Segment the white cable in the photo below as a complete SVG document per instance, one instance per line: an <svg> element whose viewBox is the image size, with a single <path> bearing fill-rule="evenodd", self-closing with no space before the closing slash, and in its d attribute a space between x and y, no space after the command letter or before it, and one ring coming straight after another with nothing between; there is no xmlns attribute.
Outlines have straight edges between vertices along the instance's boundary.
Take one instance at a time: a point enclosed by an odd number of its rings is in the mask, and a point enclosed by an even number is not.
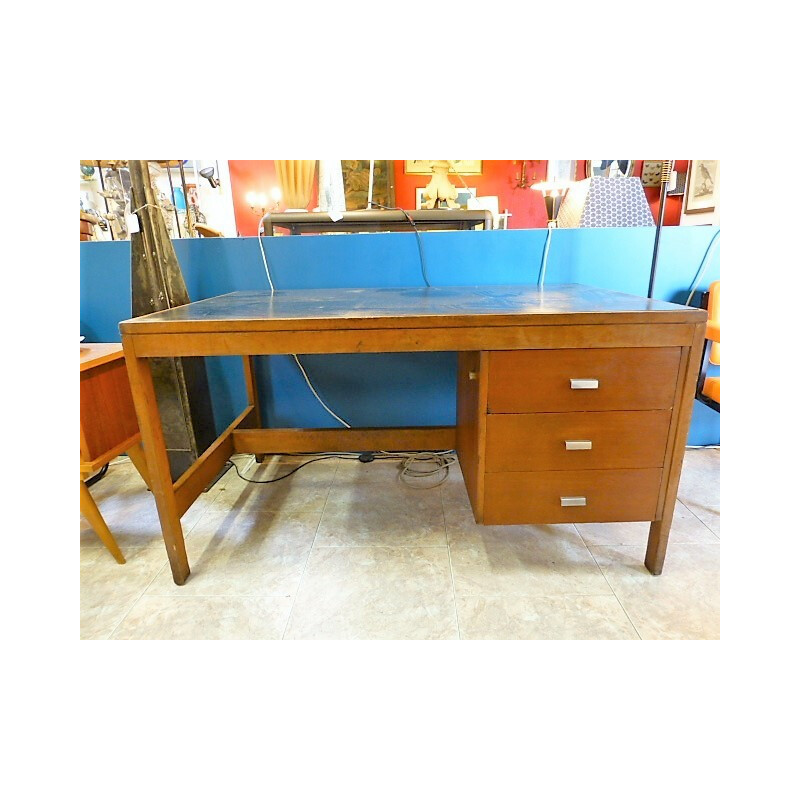
<svg viewBox="0 0 800 800"><path fill-rule="evenodd" d="M451 451L409 453L409 452L389 453L385 451L381 451L375 458L404 458L399 478L414 488L433 488L440 485L448 478L449 468L456 460ZM305 369L296 354L291 354L298 366L309 389L320 404L329 414L346 428L353 428L350 424L331 409L322 399L314 387ZM259 221L256 233L266 273L270 287L271 295L274 295L274 285L261 238L263 222L267 215L265 213ZM419 479L433 476L439 473L443 473L441 478L438 482L421 487L409 483L406 478ZM412 468L416 462L436 462L436 468L432 470L420 470ZM347 458L358 458L358 454L325 453L321 455L336 455Z"/></svg>
<svg viewBox="0 0 800 800"><path fill-rule="evenodd" d="M549 250L550 246L551 236L553 228L548 225L546 239L543 251L538 284L540 290L543 288L545 280Z"/></svg>
<svg viewBox="0 0 800 800"><path fill-rule="evenodd" d="M325 410L334 418L347 428L351 428L352 426L330 409L317 392L311 382L304 368L296 354L292 355L304 378L306 383L313 394ZM269 282L271 295L274 295L274 285L261 238L261 233L263 222L268 214L264 214L258 223L257 232L257 236L267 277Z"/></svg>
<svg viewBox="0 0 800 800"><path fill-rule="evenodd" d="M319 395L313 386L304 368L296 354L292 354L292 355L304 378L308 387L322 406L331 416L342 424L345 428L351 428L352 426L329 408Z"/></svg>
<svg viewBox="0 0 800 800"><path fill-rule="evenodd" d="M271 295L274 295L274 287L264 249L261 237L261 232L263 228L263 222L269 212L266 212L259 221L256 234L260 248L264 265L270 288Z"/></svg>

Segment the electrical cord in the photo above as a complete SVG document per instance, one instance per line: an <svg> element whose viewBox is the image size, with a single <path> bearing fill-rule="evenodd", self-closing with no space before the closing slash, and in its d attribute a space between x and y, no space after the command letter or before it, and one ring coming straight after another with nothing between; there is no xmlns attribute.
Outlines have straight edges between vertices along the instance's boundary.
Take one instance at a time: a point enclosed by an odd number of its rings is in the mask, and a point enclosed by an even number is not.
<svg viewBox="0 0 800 800"><path fill-rule="evenodd" d="M365 462L363 453L351 452L328 452L315 454L316 457L308 460L278 478L263 480L255 480L244 477L233 459L229 460L239 478L249 483L260 484L268 484L277 482L290 476L309 464L328 459L358 460L368 463L374 460L401 460L399 479L411 488L418 489L434 488L445 482L449 474L450 467L456 463L455 451L448 451L420 452L394 452L380 451L370 454L371 458ZM418 484L419 479L431 478L441 473L441 478L434 483ZM419 468L419 464L433 464L433 469ZM283 453L275 455L295 456L304 454Z"/></svg>
<svg viewBox="0 0 800 800"><path fill-rule="evenodd" d="M100 471L90 478L84 481L87 488L93 486L103 478L106 474L108 470L109 465L107 462L100 470Z"/></svg>
<svg viewBox="0 0 800 800"><path fill-rule="evenodd" d="M332 410L322 399L314 387L305 369L296 354L292 354L294 359L304 378L307 385L312 393L319 402L322 407L335 419L348 429L352 427L350 424Z"/></svg>
<svg viewBox="0 0 800 800"><path fill-rule="evenodd" d="M261 234L263 227L263 222L269 212L268 212L263 215L259 221L256 234L258 241L270 288L271 295L274 295L274 287L271 275L263 245Z"/></svg>
<svg viewBox="0 0 800 800"><path fill-rule="evenodd" d="M702 260L695 278L690 287L689 295L685 304L686 306L690 305L693 296L701 280L707 266L709 256L715 243L718 242L721 230L720 228L715 234L710 241Z"/></svg>
<svg viewBox="0 0 800 800"><path fill-rule="evenodd" d="M367 205L376 206L385 210L394 210L399 211L404 214L409 223L412 227L416 235L417 242L420 260L420 266L423 279L427 287L431 287L427 272L423 246L421 237L418 229L416 223L406 210L398 207L389 207L371 200Z"/></svg>
<svg viewBox="0 0 800 800"><path fill-rule="evenodd" d="M544 286L549 252L552 232L553 228L548 225L545 243L542 254L538 284L540 291Z"/></svg>
<svg viewBox="0 0 800 800"><path fill-rule="evenodd" d="M232 459L227 462L232 465L237 474L240 479L249 483L258 484L268 484L277 482L289 477L304 467L315 462L339 457L337 456L322 456L302 463L287 473L277 478L266 480L255 480L246 478L240 473L237 465Z"/></svg>
<svg viewBox="0 0 800 800"><path fill-rule="evenodd" d="M373 456L374 459L399 459L403 461L400 472L400 480L414 488L434 488L442 484L448 477L450 466L456 462L454 451L434 452L409 452L389 453L383 450ZM427 287L431 287L427 272L423 246L420 233L414 220L406 210L398 207L389 207L374 201L369 201L369 206L376 206L385 210L397 210L404 214L415 233L418 247L422 277ZM290 476L307 464L330 458L358 458L360 454L352 453L323 454L300 465L285 475L266 481L256 481L242 477L235 462L230 462L241 479L251 483L273 483ZM352 428L351 424L337 414L323 401L310 379L297 354L291 354L301 373L309 389L320 404L329 414L346 428ZM267 215L265 213L259 221L257 228L257 237L272 296L275 291L270 269L261 238L263 222ZM411 484L407 479L417 480L421 478L430 478L441 473L441 478L435 483L422 486ZM434 465L434 469L418 469L421 463Z"/></svg>
<svg viewBox="0 0 800 800"><path fill-rule="evenodd" d="M335 419L347 428L353 427L333 411L322 399L312 384L305 369L301 363L297 354L291 354L301 372L306 383L313 394L325 410ZM263 222L268 214L264 214L258 223L257 232L257 236L264 265L270 288L271 295L274 295L274 285L262 241L261 232L263 228Z"/></svg>

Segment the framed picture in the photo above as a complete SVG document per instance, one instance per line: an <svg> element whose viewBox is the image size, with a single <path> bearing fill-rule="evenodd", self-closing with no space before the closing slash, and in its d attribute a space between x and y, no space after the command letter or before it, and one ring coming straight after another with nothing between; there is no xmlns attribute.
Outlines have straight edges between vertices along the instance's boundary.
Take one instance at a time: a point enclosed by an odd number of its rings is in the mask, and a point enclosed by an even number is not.
<svg viewBox="0 0 800 800"><path fill-rule="evenodd" d="M616 160L587 160L585 167L586 177L631 177L633 173L635 164L635 160Z"/></svg>
<svg viewBox="0 0 800 800"><path fill-rule="evenodd" d="M719 169L719 161L707 160L693 160L690 164L685 195L686 199L684 211L687 214L706 213L714 211L717 200Z"/></svg>
<svg viewBox="0 0 800 800"><path fill-rule="evenodd" d="M660 187L661 174L663 161L658 160L644 160L641 178L643 186L652 188L656 187Z"/></svg>
<svg viewBox="0 0 800 800"><path fill-rule="evenodd" d="M448 173L452 173L456 172L462 175L478 175L482 174L482 160L453 160ZM432 160L407 160L405 163L405 174L423 174L428 175L432 174L431 166Z"/></svg>
<svg viewBox="0 0 800 800"><path fill-rule="evenodd" d="M366 209L367 205L370 160L342 160L341 165L345 192L346 210ZM373 185L372 200L376 203L389 207L395 207L394 160L375 160L373 164Z"/></svg>
<svg viewBox="0 0 800 800"><path fill-rule="evenodd" d="M456 200L460 209L467 209L467 203L470 198L477 196L477 189L473 187L466 188L464 187L456 187L458 191L458 196ZM416 202L415 207L418 210L423 208L424 199L423 194L425 187L416 188Z"/></svg>

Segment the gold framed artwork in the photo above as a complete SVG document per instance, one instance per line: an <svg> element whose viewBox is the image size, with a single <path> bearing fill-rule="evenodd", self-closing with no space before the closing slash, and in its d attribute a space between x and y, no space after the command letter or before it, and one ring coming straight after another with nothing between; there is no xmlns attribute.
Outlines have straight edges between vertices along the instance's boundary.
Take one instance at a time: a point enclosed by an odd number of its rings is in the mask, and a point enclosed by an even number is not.
<svg viewBox="0 0 800 800"><path fill-rule="evenodd" d="M715 210L718 194L719 166L720 162L712 160L694 160L690 163L685 196L686 196L684 213L689 214L709 213Z"/></svg>
<svg viewBox="0 0 800 800"><path fill-rule="evenodd" d="M370 160L342 160L341 162L345 193L346 207L347 211L367 208ZM374 160L373 165L373 189L372 198L375 203L389 207L395 207L395 201L394 160Z"/></svg>
<svg viewBox="0 0 800 800"><path fill-rule="evenodd" d="M478 175L482 174L482 160L453 160L449 169L449 173L457 173L463 175ZM432 160L405 160L405 174L423 174L428 175L432 174L431 166Z"/></svg>

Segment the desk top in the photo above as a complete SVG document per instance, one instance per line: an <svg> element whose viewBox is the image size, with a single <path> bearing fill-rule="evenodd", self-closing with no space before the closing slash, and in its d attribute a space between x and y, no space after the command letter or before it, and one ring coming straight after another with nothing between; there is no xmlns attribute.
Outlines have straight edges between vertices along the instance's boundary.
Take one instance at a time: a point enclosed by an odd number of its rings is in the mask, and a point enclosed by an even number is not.
<svg viewBox="0 0 800 800"><path fill-rule="evenodd" d="M83 372L114 360L124 358L123 348L120 343L81 343L80 348L80 371Z"/></svg>
<svg viewBox="0 0 800 800"><path fill-rule="evenodd" d="M704 310L577 284L545 286L541 291L535 286L475 286L290 290L234 292L121 322L120 330L127 334L302 330L343 330L383 328L456 327L659 322L666 323L703 323L707 316Z"/></svg>

